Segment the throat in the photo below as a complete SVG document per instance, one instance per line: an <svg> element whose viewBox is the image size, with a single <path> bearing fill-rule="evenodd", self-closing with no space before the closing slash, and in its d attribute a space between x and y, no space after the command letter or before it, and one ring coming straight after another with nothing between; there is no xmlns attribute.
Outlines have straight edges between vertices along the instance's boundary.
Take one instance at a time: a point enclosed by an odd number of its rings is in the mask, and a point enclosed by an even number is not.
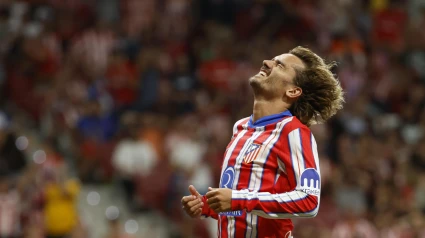
<svg viewBox="0 0 425 238"><path fill-rule="evenodd" d="M279 100L275 100L271 101L267 100L256 100L258 99L254 100L253 111L253 115L252 120L254 123L258 120L264 117L272 115L281 113L289 109L289 105L286 104L286 103Z"/></svg>

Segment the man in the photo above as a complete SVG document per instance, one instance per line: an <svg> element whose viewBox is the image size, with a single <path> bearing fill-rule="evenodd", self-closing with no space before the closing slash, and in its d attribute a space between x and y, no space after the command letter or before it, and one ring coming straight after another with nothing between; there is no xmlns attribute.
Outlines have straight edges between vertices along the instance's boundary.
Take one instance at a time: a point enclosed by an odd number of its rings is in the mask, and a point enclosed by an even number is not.
<svg viewBox="0 0 425 238"><path fill-rule="evenodd" d="M193 186L189 186L190 195L182 198L183 209L192 217L211 217L218 220L218 232L220 237L292 237L291 232L293 228L291 218L316 216L319 208L320 194L320 170L316 142L309 129L310 125L324 122L342 108L343 92L338 81L329 69L334 65L327 65L322 59L307 48L296 47L288 53L277 56L271 60L265 60L259 73L249 79L254 95L253 116L239 120L234 126L233 136L226 150L222 167L220 188L209 188L209 192L202 197Z"/></svg>

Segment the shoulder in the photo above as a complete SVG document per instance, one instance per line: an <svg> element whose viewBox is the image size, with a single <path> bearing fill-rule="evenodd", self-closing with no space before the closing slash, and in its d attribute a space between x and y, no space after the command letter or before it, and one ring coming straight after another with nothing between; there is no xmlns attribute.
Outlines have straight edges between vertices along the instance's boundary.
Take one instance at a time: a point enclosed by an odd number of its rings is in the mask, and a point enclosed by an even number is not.
<svg viewBox="0 0 425 238"><path fill-rule="evenodd" d="M239 120L234 124L233 129L233 134L237 133L238 131L242 130L244 125L248 125L247 124L250 119L250 117L247 117L243 118Z"/></svg>
<svg viewBox="0 0 425 238"><path fill-rule="evenodd" d="M301 122L300 122L298 118L294 116L292 116L290 121L285 124L285 125L282 132L285 134L290 134L291 132L298 131L301 133L305 134L306 133L310 134L311 132L310 128Z"/></svg>

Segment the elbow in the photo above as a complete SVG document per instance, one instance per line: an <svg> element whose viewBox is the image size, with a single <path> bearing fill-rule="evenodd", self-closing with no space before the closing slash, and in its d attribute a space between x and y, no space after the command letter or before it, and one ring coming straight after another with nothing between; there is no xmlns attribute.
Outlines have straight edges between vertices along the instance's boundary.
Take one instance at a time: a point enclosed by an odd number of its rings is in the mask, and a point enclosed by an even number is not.
<svg viewBox="0 0 425 238"><path fill-rule="evenodd" d="M304 217L309 218L313 218L317 216L319 209L319 198L315 196L312 196L310 195L308 200L308 204L309 205L305 206L309 208L305 210L307 211L304 211Z"/></svg>
<svg viewBox="0 0 425 238"><path fill-rule="evenodd" d="M314 210L314 212L310 213L305 217L309 218L313 218L317 216L318 212L318 207Z"/></svg>
<svg viewBox="0 0 425 238"><path fill-rule="evenodd" d="M312 218L316 217L318 213L319 208L318 206L313 209L315 210L305 212L302 216L302 217L307 218Z"/></svg>

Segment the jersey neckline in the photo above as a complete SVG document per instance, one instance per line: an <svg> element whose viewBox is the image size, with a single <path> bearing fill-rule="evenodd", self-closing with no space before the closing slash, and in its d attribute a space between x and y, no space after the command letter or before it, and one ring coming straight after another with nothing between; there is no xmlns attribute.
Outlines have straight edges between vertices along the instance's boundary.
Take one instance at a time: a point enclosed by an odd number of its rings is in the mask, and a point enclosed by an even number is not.
<svg viewBox="0 0 425 238"><path fill-rule="evenodd" d="M251 128L262 127L268 125L273 124L281 120L285 117L289 117L292 116L292 115L289 110L286 110L286 111L276 114L265 116L259 119L255 122L253 122L253 115L251 115L249 120L248 123L248 127Z"/></svg>

